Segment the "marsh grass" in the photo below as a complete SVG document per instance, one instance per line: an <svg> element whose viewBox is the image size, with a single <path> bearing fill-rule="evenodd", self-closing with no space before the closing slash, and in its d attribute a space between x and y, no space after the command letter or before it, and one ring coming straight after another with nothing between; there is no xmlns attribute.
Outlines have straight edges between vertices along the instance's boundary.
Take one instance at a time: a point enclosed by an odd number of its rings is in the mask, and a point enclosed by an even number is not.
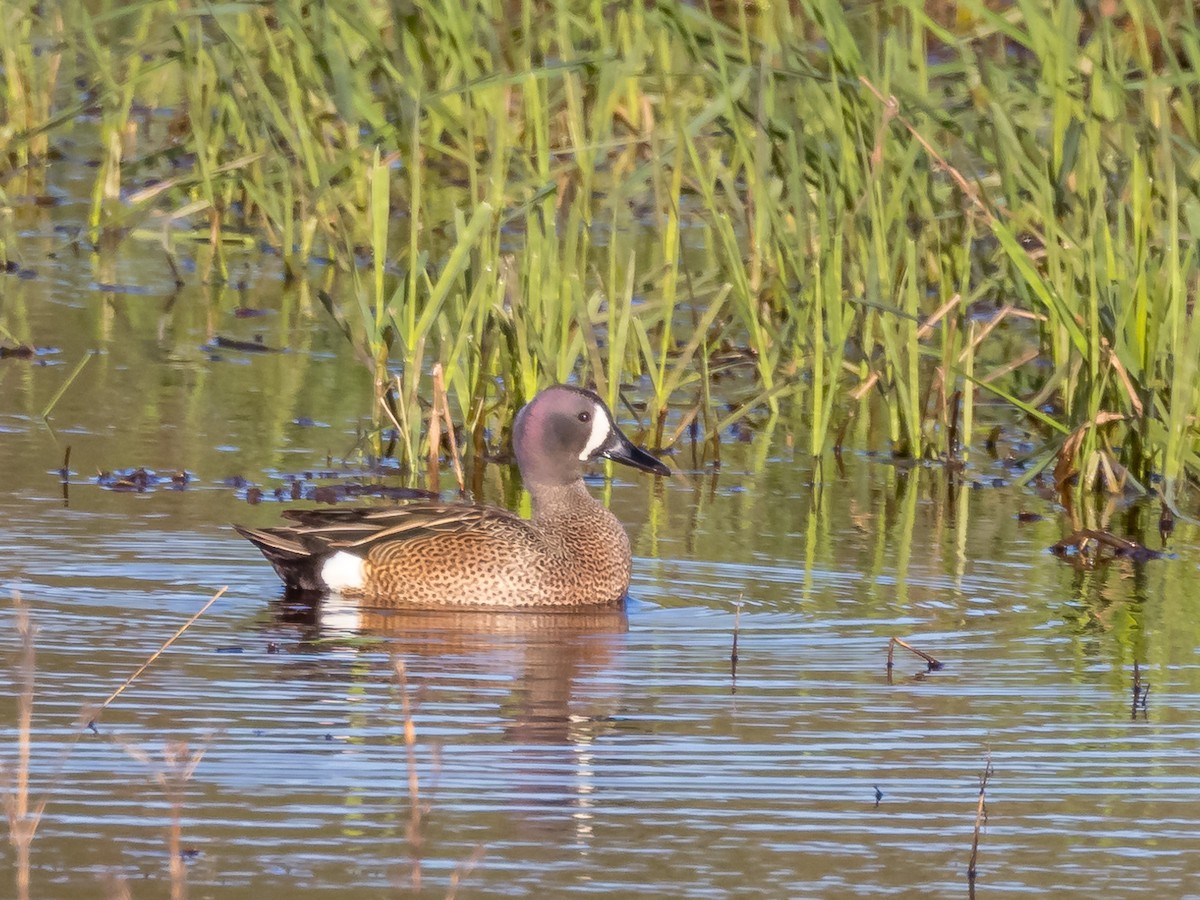
<svg viewBox="0 0 1200 900"><path fill-rule="evenodd" d="M468 432L467 456L480 453L485 432L503 436L517 408L548 381L592 382L616 408L632 385L649 442L663 448L703 428L703 459L719 461L722 432L741 418L794 411L815 457L846 440L884 443L895 455L963 462L974 444L979 392L1007 405L999 425L1039 433L1045 448L1023 463L1025 479L1050 466L1060 482L1111 491L1159 489L1171 505L1199 476L1197 280L1200 30L1170 6L1135 0L1114 13L1064 0L1042 4L965 1L951 8L916 0L861 5L812 0L774 6L459 1L409 10L368 0L189 7L157 1L97 6L70 18L34 2L7 5L0 177L43 178L48 149L87 105L100 123L90 240L120 240L154 215L172 223L168 242L201 235L212 247L204 277L226 278L223 247L252 235L282 257L292 278L305 278L315 258L332 262L322 301L374 375L376 454L389 424L412 479L431 448L420 398L429 396L429 373L440 364L452 417ZM747 365L720 384L718 355L733 348ZM88 86L86 105L61 90L72 77Z"/></svg>

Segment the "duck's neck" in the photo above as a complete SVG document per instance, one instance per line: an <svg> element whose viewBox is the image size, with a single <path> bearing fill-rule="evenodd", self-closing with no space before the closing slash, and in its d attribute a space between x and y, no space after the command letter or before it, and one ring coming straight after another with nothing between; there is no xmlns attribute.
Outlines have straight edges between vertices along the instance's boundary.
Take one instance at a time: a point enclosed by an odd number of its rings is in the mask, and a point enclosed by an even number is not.
<svg viewBox="0 0 1200 900"><path fill-rule="evenodd" d="M534 521L544 522L572 514L577 514L581 509L585 510L597 504L588 491L583 481L580 479L569 483L553 485L537 484L529 486L532 502L532 516Z"/></svg>

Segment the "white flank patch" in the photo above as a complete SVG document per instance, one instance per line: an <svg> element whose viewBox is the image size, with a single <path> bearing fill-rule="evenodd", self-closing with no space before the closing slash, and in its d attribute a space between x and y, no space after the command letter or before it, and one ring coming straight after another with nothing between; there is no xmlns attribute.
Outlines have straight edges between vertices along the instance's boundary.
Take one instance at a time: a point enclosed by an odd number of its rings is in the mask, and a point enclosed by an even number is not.
<svg viewBox="0 0 1200 900"><path fill-rule="evenodd" d="M579 456L580 461L587 461L607 440L611 432L611 428L608 416L600 405L596 405L592 415L592 430L587 443Z"/></svg>
<svg viewBox="0 0 1200 900"><path fill-rule="evenodd" d="M342 592L349 590L361 590L364 584L365 576L365 559L344 551L338 551L325 562L321 569L321 578L324 583L331 591Z"/></svg>

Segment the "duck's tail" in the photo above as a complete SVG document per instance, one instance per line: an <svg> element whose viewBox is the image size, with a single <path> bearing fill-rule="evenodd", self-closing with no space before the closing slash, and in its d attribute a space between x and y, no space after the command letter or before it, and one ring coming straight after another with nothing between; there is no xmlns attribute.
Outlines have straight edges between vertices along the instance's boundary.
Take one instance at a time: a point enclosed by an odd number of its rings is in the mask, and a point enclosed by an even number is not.
<svg viewBox="0 0 1200 900"><path fill-rule="evenodd" d="M321 568L326 556L312 550L296 539L291 529L253 529L234 524L234 529L257 547L271 564L290 592L321 593L327 590L321 578Z"/></svg>

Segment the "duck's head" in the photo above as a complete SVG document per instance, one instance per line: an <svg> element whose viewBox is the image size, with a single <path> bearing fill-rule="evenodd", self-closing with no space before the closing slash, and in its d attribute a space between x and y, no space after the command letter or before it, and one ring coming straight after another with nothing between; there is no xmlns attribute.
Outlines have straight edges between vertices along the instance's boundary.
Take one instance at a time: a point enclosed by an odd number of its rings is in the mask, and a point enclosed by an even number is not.
<svg viewBox="0 0 1200 900"><path fill-rule="evenodd" d="M608 459L659 475L670 475L670 469L655 457L634 445L617 427L611 413L599 396L589 390L558 384L542 391L518 413L514 425L513 442L519 468L526 483L553 485L569 484L581 478L583 464L602 459Z"/></svg>

